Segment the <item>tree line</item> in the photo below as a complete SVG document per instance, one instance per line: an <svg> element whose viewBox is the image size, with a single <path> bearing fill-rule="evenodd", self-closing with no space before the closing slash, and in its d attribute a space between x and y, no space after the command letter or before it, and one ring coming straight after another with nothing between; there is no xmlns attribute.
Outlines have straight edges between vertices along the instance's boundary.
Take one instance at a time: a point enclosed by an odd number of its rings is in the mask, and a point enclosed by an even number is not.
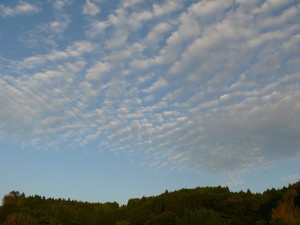
<svg viewBox="0 0 300 225"><path fill-rule="evenodd" d="M300 225L300 181L289 185L280 189L269 189L261 193L252 193L249 191L232 192L226 187L201 187L190 189L183 189L171 192L166 192L157 196L146 197L129 199L127 205L120 205L116 202L98 203L94 203L75 201L68 199L60 199L46 198L38 195L28 196L15 190L3 196L2 205L0 208L0 225L251 225Z"/></svg>

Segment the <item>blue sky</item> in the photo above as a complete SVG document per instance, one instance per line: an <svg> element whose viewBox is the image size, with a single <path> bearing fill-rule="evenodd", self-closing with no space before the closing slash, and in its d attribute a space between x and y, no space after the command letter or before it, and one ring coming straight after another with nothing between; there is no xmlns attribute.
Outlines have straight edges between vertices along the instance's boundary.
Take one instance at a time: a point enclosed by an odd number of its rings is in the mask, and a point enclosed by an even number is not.
<svg viewBox="0 0 300 225"><path fill-rule="evenodd" d="M300 5L298 0L255 0L149 1L135 0L113 1L98 0L14 1L0 1L0 159L0 196L16 189L24 193L97 202L116 201L124 205L129 198L160 194L166 190L204 186L227 185L232 191L247 190L257 192L273 187L278 188L300 179Z"/></svg>

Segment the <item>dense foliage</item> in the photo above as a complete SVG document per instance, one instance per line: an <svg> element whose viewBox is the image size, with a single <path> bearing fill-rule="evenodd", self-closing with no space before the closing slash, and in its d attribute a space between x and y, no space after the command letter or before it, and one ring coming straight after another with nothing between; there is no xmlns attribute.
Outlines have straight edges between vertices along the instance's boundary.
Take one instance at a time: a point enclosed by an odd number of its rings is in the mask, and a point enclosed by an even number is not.
<svg viewBox="0 0 300 225"><path fill-rule="evenodd" d="M227 187L204 187L192 189L183 189L169 193L168 191L158 196L137 198L129 200L127 205L119 206L117 202L109 203L93 203L73 201L71 200L46 198L37 195L25 197L25 194L13 191L3 197L3 204L0 208L0 225L203 225L225 225L229 224L246 225L250 224L259 225L277 225L281 224L290 225L300 225L300 181L281 189L275 189L267 190L263 193L239 192L230 192Z"/></svg>

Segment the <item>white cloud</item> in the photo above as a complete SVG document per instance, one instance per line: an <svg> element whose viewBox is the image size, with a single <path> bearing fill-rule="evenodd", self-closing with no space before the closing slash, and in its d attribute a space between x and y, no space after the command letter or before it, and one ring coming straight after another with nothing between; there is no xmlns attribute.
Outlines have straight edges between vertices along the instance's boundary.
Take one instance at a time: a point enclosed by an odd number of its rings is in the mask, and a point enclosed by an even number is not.
<svg viewBox="0 0 300 225"><path fill-rule="evenodd" d="M138 84L142 84L147 81L151 79L151 75L148 75L144 76L139 76L137 79Z"/></svg>
<svg viewBox="0 0 300 225"><path fill-rule="evenodd" d="M90 26L90 27L87 31L86 33L91 37L94 37L99 35L102 34L109 25L110 24L106 21L94 21Z"/></svg>
<svg viewBox="0 0 300 225"><path fill-rule="evenodd" d="M109 48L113 49L117 49L124 46L127 40L128 40L128 36L127 33L119 32L115 35L115 37L107 41L106 43L108 47Z"/></svg>
<svg viewBox="0 0 300 225"><path fill-rule="evenodd" d="M83 14L88 14L86 15L94 16L98 14L99 12L100 14L100 8L94 3L89 0L86 0L86 1L83 7Z"/></svg>
<svg viewBox="0 0 300 225"><path fill-rule="evenodd" d="M160 53L162 58L163 58L162 62L171 62L175 60L181 53L183 48L185 48L185 45L201 34L201 27L198 22L195 18L195 15L192 10L189 9L193 7L192 5L188 10L184 12L180 15L179 20L180 23L178 29L173 32L167 39L167 45L162 49Z"/></svg>
<svg viewBox="0 0 300 225"><path fill-rule="evenodd" d="M226 0L221 2L215 1L206 0L197 3L191 6L190 11L199 16L205 20L211 19L211 17L214 17L214 21L215 20L223 16L226 9L231 6L233 1L231 0Z"/></svg>
<svg viewBox="0 0 300 225"><path fill-rule="evenodd" d="M165 33L171 30L171 26L167 23L163 22L154 26L152 30L148 33L147 37L145 38L147 42L158 42L159 39L162 39Z"/></svg>
<svg viewBox="0 0 300 225"><path fill-rule="evenodd" d="M269 30L273 30L282 26L282 25L294 20L298 18L298 14L300 5L299 3L298 5L291 7L288 8L282 12L282 13L275 17L268 17L264 19L261 24L261 27L266 30L269 29Z"/></svg>
<svg viewBox="0 0 300 225"><path fill-rule="evenodd" d="M73 41L63 49L57 47L44 54L30 56L18 61L0 60L0 108L2 113L0 117L0 134L2 138L12 135L18 140L26 130L28 139L39 145L56 137L54 143L67 142L71 145L85 146L91 143L114 152L130 152L130 154L144 154L150 165L158 167L165 166L203 170L219 174L237 173L298 156L299 150L300 123L298 117L300 113L299 72L299 26L297 22L297 4L269 1L271 9L266 10L260 1L238 1L237 5L230 1L200 1L196 3L169 1L161 5L132 0L134 1L121 1L119 5L107 12L102 11L101 20L91 17L84 19L87 30L81 32L89 40L81 41ZM47 24L55 30L66 30L66 26L55 20ZM272 15L273 8L281 13ZM96 16L96 12L85 11ZM73 25L70 21L67 26Z"/></svg>
<svg viewBox="0 0 300 225"><path fill-rule="evenodd" d="M56 1L52 4L54 4L54 8L57 10L62 10L63 8L64 7L71 4L72 2L72 0L54 0Z"/></svg>
<svg viewBox="0 0 300 225"><path fill-rule="evenodd" d="M1 78L1 95L5 98L1 98L3 113L0 119L2 121L6 121L3 129L7 130L3 136L15 140L37 137L35 139L43 140L47 136L55 135L56 131L60 131L67 121L72 120L70 114L66 115L64 114L66 107L74 101L74 97L78 95L77 90L73 88L74 82L73 75L78 73L84 65L83 61L79 61L72 63L66 63L63 67L59 66L54 70L50 70L33 74L32 76L22 76L18 78L14 78L6 77L10 81L8 82ZM56 142L52 139L51 143Z"/></svg>
<svg viewBox="0 0 300 225"><path fill-rule="evenodd" d="M107 63L101 62L95 63L92 67L87 70L87 72L86 76L88 80L93 81L97 81L104 77L102 76L106 74L109 72L110 72L110 67Z"/></svg>
<svg viewBox="0 0 300 225"><path fill-rule="evenodd" d="M153 5L153 12L154 16L160 16L167 15L174 11L179 9L180 7L181 9L181 4L179 2L175 1L169 1L165 3L160 5L155 3Z"/></svg>
<svg viewBox="0 0 300 225"><path fill-rule="evenodd" d="M48 54L44 55L31 56L23 59L23 65L26 67L31 67L35 66L39 64L46 63L50 61L64 60L67 59L74 57L78 57L86 53L90 52L94 50L93 46L90 42L84 41L78 41L80 42L75 42L68 46L65 51L60 51L54 50Z"/></svg>
<svg viewBox="0 0 300 225"><path fill-rule="evenodd" d="M125 0L121 2L123 3L122 4L124 8L127 8L135 6L140 3L142 3L142 0Z"/></svg>
<svg viewBox="0 0 300 225"><path fill-rule="evenodd" d="M125 38L125 42L130 33L131 32L140 28L146 23L153 19L153 15L152 10L144 10L140 8L137 8L133 11L129 9L132 7L136 7L142 1L133 1L123 1L116 10L108 15L108 19L105 21L94 21L91 26L87 33L89 36L94 37L103 34L103 30L109 26L114 29L115 35L116 33L114 40L118 39L119 40Z"/></svg>
<svg viewBox="0 0 300 225"><path fill-rule="evenodd" d="M151 92L155 92L167 86L168 85L168 81L162 77L160 77L149 89L148 91Z"/></svg>
<svg viewBox="0 0 300 225"><path fill-rule="evenodd" d="M272 11L278 9L280 9L285 6L291 3L293 1L287 0L289 1L283 0L268 0L264 2L261 6L261 7L255 10L256 13L264 13Z"/></svg>
<svg viewBox="0 0 300 225"><path fill-rule="evenodd" d="M56 14L54 18L44 23L34 26L30 29L26 30L25 32L20 35L19 39L23 44L26 48L30 48L43 49L47 51L54 48L58 47L58 42L62 40L68 29L72 23L71 18L70 16L61 12L60 12Z"/></svg>
<svg viewBox="0 0 300 225"><path fill-rule="evenodd" d="M57 20L55 20L51 22L48 25L47 23L47 28L49 32L60 33L64 32L68 26L70 22L69 18L67 17L62 17Z"/></svg>
<svg viewBox="0 0 300 225"><path fill-rule="evenodd" d="M7 17L20 15L25 14L33 14L39 12L40 10L37 6L29 3L25 1L19 1L17 5L14 7L10 7L0 4L0 13L2 17Z"/></svg>
<svg viewBox="0 0 300 225"><path fill-rule="evenodd" d="M293 51L294 49L295 51L294 46L300 45L300 34L296 34L298 35L295 35L289 38L290 39L286 41L283 45L284 50L289 51Z"/></svg>

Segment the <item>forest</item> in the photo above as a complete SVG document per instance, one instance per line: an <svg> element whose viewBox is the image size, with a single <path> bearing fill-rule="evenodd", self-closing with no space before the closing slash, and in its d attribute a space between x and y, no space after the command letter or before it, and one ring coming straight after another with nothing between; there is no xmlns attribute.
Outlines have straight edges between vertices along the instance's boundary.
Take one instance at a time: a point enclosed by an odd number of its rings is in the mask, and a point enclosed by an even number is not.
<svg viewBox="0 0 300 225"><path fill-rule="evenodd" d="M279 189L269 189L261 193L252 193L249 191L231 192L228 187L199 187L191 189L182 189L170 192L166 191L158 196L145 197L129 199L127 205L120 205L116 202L98 203L81 202L68 199L61 199L47 198L38 195L32 196L28 196L18 191L13 191L5 195L2 200L2 205L0 208L0 225L251 225L300 225L300 220L300 181Z"/></svg>

